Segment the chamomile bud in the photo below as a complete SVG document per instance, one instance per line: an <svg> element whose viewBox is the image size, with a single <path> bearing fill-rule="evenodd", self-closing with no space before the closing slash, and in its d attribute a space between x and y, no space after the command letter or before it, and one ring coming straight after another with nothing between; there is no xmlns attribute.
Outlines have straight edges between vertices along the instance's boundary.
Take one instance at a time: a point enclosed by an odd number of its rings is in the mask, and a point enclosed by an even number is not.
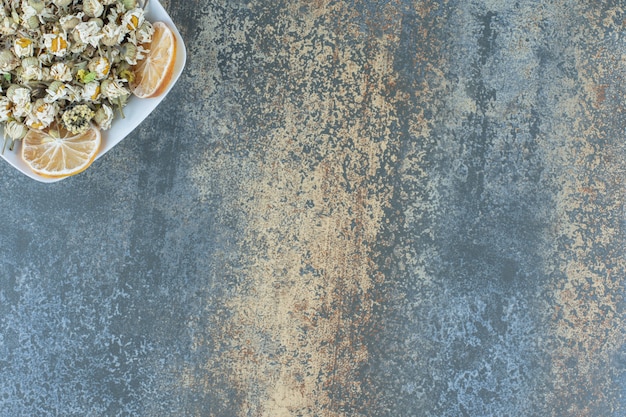
<svg viewBox="0 0 626 417"><path fill-rule="evenodd" d="M19 64L19 60L15 56L10 50L5 49L0 52L0 72L6 73L16 68Z"/></svg>
<svg viewBox="0 0 626 417"><path fill-rule="evenodd" d="M95 123L103 130L107 130L110 129L111 125L114 115L113 110L108 105L104 104L96 111L94 118Z"/></svg>
<svg viewBox="0 0 626 417"><path fill-rule="evenodd" d="M78 24L82 22L83 13L79 13L75 15L67 15L60 18L59 23L64 32L71 32Z"/></svg>
<svg viewBox="0 0 626 417"><path fill-rule="evenodd" d="M102 4L99 0L83 0L83 11L87 16L94 17L99 17L103 14L104 10L104 6Z"/></svg>
<svg viewBox="0 0 626 417"><path fill-rule="evenodd" d="M133 9L137 7L137 1L135 0L122 0L122 3L125 9L125 10L129 10Z"/></svg>
<svg viewBox="0 0 626 417"><path fill-rule="evenodd" d="M26 81L41 80L43 77L43 73L41 65L39 60L35 57L27 57L22 60L21 64L21 68L20 75L22 79Z"/></svg>
<svg viewBox="0 0 626 417"><path fill-rule="evenodd" d="M44 10L45 6L44 1L40 0L28 0L28 5L34 9L37 13L40 13Z"/></svg>
<svg viewBox="0 0 626 417"><path fill-rule="evenodd" d="M133 65L137 65L137 60L138 50L137 46L129 42L125 42L127 43L122 44L119 49L120 53L120 57L125 60L128 64Z"/></svg>
<svg viewBox="0 0 626 417"><path fill-rule="evenodd" d="M10 17L3 17L0 21L0 34L4 35L5 36L10 36L15 34L17 30L18 26L16 22Z"/></svg>
<svg viewBox="0 0 626 417"><path fill-rule="evenodd" d="M21 140L25 136L28 131L28 129L24 124L19 122L15 120L11 120L6 123L5 129L5 133L13 140Z"/></svg>

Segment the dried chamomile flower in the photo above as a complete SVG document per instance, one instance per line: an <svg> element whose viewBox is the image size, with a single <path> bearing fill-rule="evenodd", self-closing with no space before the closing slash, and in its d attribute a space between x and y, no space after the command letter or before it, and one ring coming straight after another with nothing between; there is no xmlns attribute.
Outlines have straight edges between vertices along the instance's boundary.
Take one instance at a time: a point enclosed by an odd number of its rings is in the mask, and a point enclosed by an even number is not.
<svg viewBox="0 0 626 417"><path fill-rule="evenodd" d="M74 134L79 134L88 130L91 125L91 121L95 115L95 113L87 104L80 104L64 112L62 116L62 121L67 130L68 130Z"/></svg>
<svg viewBox="0 0 626 417"><path fill-rule="evenodd" d="M50 77L55 80L59 81L63 81L67 82L72 81L73 78L70 67L66 64L62 62L58 62L53 64L50 68Z"/></svg>
<svg viewBox="0 0 626 417"><path fill-rule="evenodd" d="M119 23L121 20L123 16L126 11L124 7L121 3L118 3L114 6L112 6L108 9L107 20L110 23Z"/></svg>
<svg viewBox="0 0 626 417"><path fill-rule="evenodd" d="M83 94L82 95L83 88L77 85L75 85L67 84L66 86L67 92L66 97L69 102L74 103L78 102L82 100Z"/></svg>
<svg viewBox="0 0 626 417"><path fill-rule="evenodd" d="M60 26L64 32L71 32L78 24L82 22L82 18L85 14L81 12L74 15L66 15L60 18L59 23Z"/></svg>
<svg viewBox="0 0 626 417"><path fill-rule="evenodd" d="M59 57L63 57L67 54L69 49L69 45L66 33L62 32L56 33L50 33L44 34L44 44L47 51L55 56Z"/></svg>
<svg viewBox="0 0 626 417"><path fill-rule="evenodd" d="M105 104L103 104L96 112L94 118L95 123L103 130L107 130L110 129L111 125L114 115L112 108Z"/></svg>
<svg viewBox="0 0 626 417"><path fill-rule="evenodd" d="M102 44L109 46L114 46L118 45L122 43L126 34L122 27L113 22L109 22L103 27L101 32L103 36L101 40Z"/></svg>
<svg viewBox="0 0 626 417"><path fill-rule="evenodd" d="M32 107L31 98L31 89L15 84L13 84L7 89L6 97L14 104L13 109L13 113L15 117L25 117L30 111Z"/></svg>
<svg viewBox="0 0 626 417"><path fill-rule="evenodd" d="M10 36L15 34L18 28L18 24L10 17L4 17L0 19L0 34L6 36Z"/></svg>
<svg viewBox="0 0 626 417"><path fill-rule="evenodd" d="M117 70L118 76L122 79L126 80L128 83L132 83L134 81L135 77L134 71L132 69L131 65L124 61L125 62L121 62L117 67Z"/></svg>
<svg viewBox="0 0 626 417"><path fill-rule="evenodd" d="M4 131L6 135L10 137L13 141L21 140L25 136L29 129L24 124L19 122L14 119L11 119L6 123Z"/></svg>
<svg viewBox="0 0 626 417"><path fill-rule="evenodd" d="M56 56L45 49L41 49L38 56L37 56L39 60L44 67L44 72L48 73L47 74L46 79L50 78L49 77L49 73L50 67L56 61L55 57Z"/></svg>
<svg viewBox="0 0 626 417"><path fill-rule="evenodd" d="M17 104L21 103L22 97L26 97L29 102L30 100L30 91L28 88L20 86L19 84L11 84L8 88L5 95L12 103Z"/></svg>
<svg viewBox="0 0 626 417"><path fill-rule="evenodd" d="M29 127L33 129L43 129L48 127L55 120L55 116L58 111L56 104L52 103L47 103L42 99L38 99L35 103L30 114L26 117L25 124Z"/></svg>
<svg viewBox="0 0 626 417"><path fill-rule="evenodd" d="M32 39L22 36L14 40L13 50L17 57L21 58L33 56L34 52L34 43Z"/></svg>
<svg viewBox="0 0 626 417"><path fill-rule="evenodd" d="M105 78L110 74L111 64L107 57L101 56L97 56L99 57L92 58L88 65L88 68L90 72L95 74L96 80L100 80Z"/></svg>
<svg viewBox="0 0 626 417"><path fill-rule="evenodd" d="M94 102L98 102L101 95L101 89L99 81L92 81L86 84L85 84L82 90L81 96L84 101Z"/></svg>
<svg viewBox="0 0 626 417"><path fill-rule="evenodd" d="M52 103L58 101L63 100L67 97L68 89L66 85L61 81L53 81L46 90L46 95L44 98L45 102Z"/></svg>
<svg viewBox="0 0 626 417"><path fill-rule="evenodd" d="M21 8L22 14L20 17L20 21L21 25L25 27L31 29L36 29L39 25L39 19L38 14L39 16L40 10L39 12L26 1L23 1Z"/></svg>
<svg viewBox="0 0 626 417"><path fill-rule="evenodd" d="M130 95L130 91L122 85L122 82L118 80L106 79L101 84L101 91L102 95L110 100L114 101L120 98Z"/></svg>
<svg viewBox="0 0 626 417"><path fill-rule="evenodd" d="M5 50L0 51L0 72L7 73L12 70L16 68L20 65L20 62L10 50L5 49Z"/></svg>
<svg viewBox="0 0 626 417"><path fill-rule="evenodd" d="M138 44L146 44L151 42L154 33L154 29L151 23L145 20L142 25L137 29L134 35L136 40Z"/></svg>
<svg viewBox="0 0 626 417"><path fill-rule="evenodd" d="M127 43L122 44L119 49L120 53L120 57L125 60L128 64L132 65L136 65L138 59L139 51L138 47L134 44L130 42L125 42Z"/></svg>
<svg viewBox="0 0 626 417"><path fill-rule="evenodd" d="M39 60L35 57L27 57L22 60L21 64L21 68L19 68L18 75L23 81L31 81L36 80L38 81L43 79L43 71Z"/></svg>
<svg viewBox="0 0 626 417"><path fill-rule="evenodd" d="M134 8L134 9L127 11L124 15L122 19L122 26L126 28L129 31L133 31L139 28L143 23L145 19L144 17L144 13L143 9L139 8Z"/></svg>
<svg viewBox="0 0 626 417"><path fill-rule="evenodd" d="M92 20L80 23L73 29L72 33L74 40L85 45L90 45L94 47L98 47L99 41L103 36L100 32L100 27L97 21Z"/></svg>
<svg viewBox="0 0 626 417"><path fill-rule="evenodd" d="M104 7L102 3L98 0L83 0L83 11L87 16L94 17L100 17L104 11Z"/></svg>
<svg viewBox="0 0 626 417"><path fill-rule="evenodd" d="M44 1L40 0L27 0L27 3L31 8L35 10L37 14L41 13L44 9L46 7Z"/></svg>

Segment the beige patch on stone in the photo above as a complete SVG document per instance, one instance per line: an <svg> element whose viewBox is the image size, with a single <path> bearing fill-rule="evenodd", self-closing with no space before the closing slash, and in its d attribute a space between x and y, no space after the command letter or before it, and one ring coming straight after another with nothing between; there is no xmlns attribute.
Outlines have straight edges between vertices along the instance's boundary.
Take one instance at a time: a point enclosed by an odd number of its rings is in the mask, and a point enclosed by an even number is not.
<svg viewBox="0 0 626 417"><path fill-rule="evenodd" d="M237 390L241 403L237 416L357 416L370 399L363 390L360 373L369 359L366 335L371 331L376 285L384 280L375 259L385 216L394 189L380 171L393 169L385 158L390 144L398 140L391 128L398 123L394 105L386 95L387 85L394 80L392 58L393 36L371 37L349 22L354 11L345 5L308 1L308 14L285 14L279 29L266 27L259 30L276 49L265 51L267 62L287 62L286 73L269 77L256 87L257 107L246 111L259 113L259 119L278 122L256 139L262 145L244 159L245 174L234 174L242 180L231 193L239 200L228 203L238 207L246 223L238 243L243 265L236 273L238 285L224 307L232 314L221 326L219 364L207 364L206 370L216 370ZM201 195L215 194L207 183L205 163L224 164L224 169L236 169L236 156L207 154L193 172ZM193 372L183 373L182 385L203 386ZM390 33L397 31L394 13L385 11L391 20L384 28ZM207 340L194 340L199 349Z"/></svg>

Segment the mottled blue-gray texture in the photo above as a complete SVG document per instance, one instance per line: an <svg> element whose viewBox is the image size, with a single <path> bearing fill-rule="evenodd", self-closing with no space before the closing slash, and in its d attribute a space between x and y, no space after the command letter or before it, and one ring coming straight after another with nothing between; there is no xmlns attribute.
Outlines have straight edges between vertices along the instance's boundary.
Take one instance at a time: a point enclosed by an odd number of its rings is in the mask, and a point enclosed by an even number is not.
<svg viewBox="0 0 626 417"><path fill-rule="evenodd" d="M81 174L53 184L39 184L2 163L0 249L0 416L405 417L623 417L626 413L624 274L626 86L626 4L620 1L548 0L358 0L226 1L163 1L187 44L188 62L181 79L152 115L126 139Z"/></svg>

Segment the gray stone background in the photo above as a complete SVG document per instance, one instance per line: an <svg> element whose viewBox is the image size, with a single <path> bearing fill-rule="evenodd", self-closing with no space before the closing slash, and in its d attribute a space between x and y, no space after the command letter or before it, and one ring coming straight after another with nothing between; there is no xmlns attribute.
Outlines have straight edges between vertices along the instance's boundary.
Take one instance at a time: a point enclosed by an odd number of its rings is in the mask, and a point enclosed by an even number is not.
<svg viewBox="0 0 626 417"><path fill-rule="evenodd" d="M4 163L0 163L0 416L213 416L227 417L438 416L625 416L624 279L625 76L625 2L572 0L288 0L162 1L185 38L189 60L183 76L156 111L124 141L80 175L49 185L34 182Z"/></svg>

